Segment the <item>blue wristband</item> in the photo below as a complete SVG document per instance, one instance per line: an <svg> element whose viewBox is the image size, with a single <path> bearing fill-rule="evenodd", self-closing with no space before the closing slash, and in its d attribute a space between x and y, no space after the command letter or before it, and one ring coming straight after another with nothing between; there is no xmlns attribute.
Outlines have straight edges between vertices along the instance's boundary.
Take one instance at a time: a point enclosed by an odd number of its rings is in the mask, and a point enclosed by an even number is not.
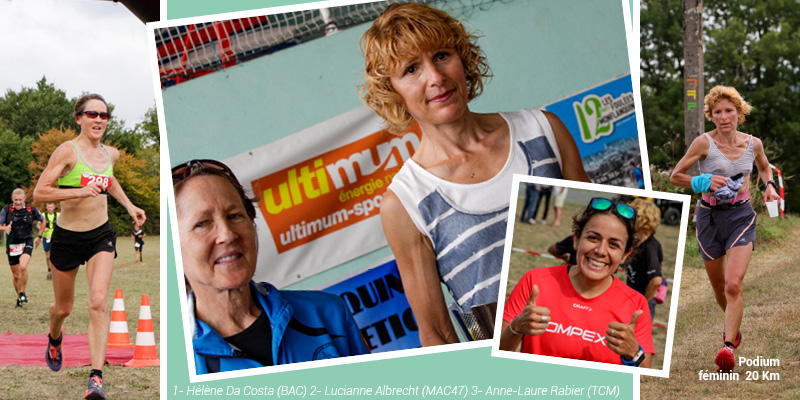
<svg viewBox="0 0 800 400"><path fill-rule="evenodd" d="M712 182L711 180L712 174L705 173L707 174L703 174L691 178L691 184L692 188L695 193L703 193L708 192Z"/></svg>
<svg viewBox="0 0 800 400"><path fill-rule="evenodd" d="M638 367L636 360L632 359L631 361L626 360L624 356L620 355L620 358L622 365L637 367ZM643 353L643 348L640 344L639 347L639 351ZM644 355L641 356L644 357ZM641 363L642 362L638 363L641 364Z"/></svg>

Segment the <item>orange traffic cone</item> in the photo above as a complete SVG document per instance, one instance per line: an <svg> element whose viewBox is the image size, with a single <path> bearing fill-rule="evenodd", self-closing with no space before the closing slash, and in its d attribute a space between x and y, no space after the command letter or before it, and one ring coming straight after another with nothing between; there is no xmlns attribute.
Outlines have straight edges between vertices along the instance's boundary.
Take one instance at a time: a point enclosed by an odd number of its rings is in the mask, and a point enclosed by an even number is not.
<svg viewBox="0 0 800 400"><path fill-rule="evenodd" d="M125 348L134 346L130 341L128 330L127 320L123 298L122 289L116 289L112 310L112 314L109 331L108 348Z"/></svg>
<svg viewBox="0 0 800 400"><path fill-rule="evenodd" d="M125 366L132 367L159 366L160 362L157 356L152 320L150 310L149 295L143 293L142 298L137 331L134 355L133 359L126 363Z"/></svg>

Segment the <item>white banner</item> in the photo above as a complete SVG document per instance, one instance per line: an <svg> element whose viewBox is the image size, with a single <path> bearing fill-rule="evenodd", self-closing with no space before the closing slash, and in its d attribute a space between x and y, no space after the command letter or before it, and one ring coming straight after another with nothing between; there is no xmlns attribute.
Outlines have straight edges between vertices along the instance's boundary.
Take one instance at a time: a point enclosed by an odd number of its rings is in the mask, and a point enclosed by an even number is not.
<svg viewBox="0 0 800 400"><path fill-rule="evenodd" d="M394 175L418 147L421 134L416 124L406 134L395 136L384 131L381 120L365 106L279 140L225 160L240 180L258 199L256 219L259 239L258 267L254 279L269 282L279 287L284 287L359 256L387 245L380 223L379 211L382 195Z"/></svg>

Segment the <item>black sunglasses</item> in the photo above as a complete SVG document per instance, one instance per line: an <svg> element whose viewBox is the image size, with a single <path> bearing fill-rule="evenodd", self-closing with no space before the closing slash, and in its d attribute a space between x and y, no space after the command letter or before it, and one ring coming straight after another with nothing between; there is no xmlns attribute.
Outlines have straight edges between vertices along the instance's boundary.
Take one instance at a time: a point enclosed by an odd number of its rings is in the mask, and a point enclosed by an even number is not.
<svg viewBox="0 0 800 400"><path fill-rule="evenodd" d="M110 116L111 115L107 112L86 111L84 111L79 114L82 114L86 116L91 119L95 119L99 116L102 120L108 120Z"/></svg>
<svg viewBox="0 0 800 400"><path fill-rule="evenodd" d="M635 220L636 214L636 210L628 205L623 203L619 203L605 198L600 197L596 197L591 199L590 203L590 207L596 210L603 211L609 209L612 205L616 205L616 213L623 217L627 219L631 219Z"/></svg>
<svg viewBox="0 0 800 400"><path fill-rule="evenodd" d="M182 182L187 178L195 171L203 169L214 170L221 172L231 177L234 181L239 182L232 170L226 165L218 161L209 159L196 159L178 165L172 168L172 174L173 186Z"/></svg>

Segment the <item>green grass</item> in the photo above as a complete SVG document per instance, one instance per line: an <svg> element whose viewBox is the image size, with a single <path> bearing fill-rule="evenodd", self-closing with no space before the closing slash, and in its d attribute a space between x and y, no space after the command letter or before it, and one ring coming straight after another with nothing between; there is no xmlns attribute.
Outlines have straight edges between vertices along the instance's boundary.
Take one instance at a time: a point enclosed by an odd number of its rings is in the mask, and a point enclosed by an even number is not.
<svg viewBox="0 0 800 400"><path fill-rule="evenodd" d="M130 341L135 342L142 294L149 294L157 350L160 336L160 295L159 291L160 271L159 236L147 237L144 249L144 263L134 262L133 241L132 237L119 237L117 241L118 257L115 261L108 299L109 312L112 307L115 289L123 289ZM47 269L43 250L41 246L35 250L28 268L29 280L26 292L30 303L22 309L14 309L16 296L12 285L10 268L5 267L5 278L0 287L0 320L2 324L2 334L8 331L18 334L42 334L47 332L49 324L48 309L54 298L51 282L46 280ZM79 398L86 386L89 370L89 366L65 368L58 372L52 372L47 366L2 366L0 372L0 399L56 399ZM104 382L107 395L114 399L159 399L160 367L132 368L117 366L107 366L104 370ZM77 277L74 310L64 323L66 334L85 334L88 328L88 288L84 266L82 266ZM2 256L2 263L7 265L6 257ZM43 358L45 349L44 342L41 351Z"/></svg>
<svg viewBox="0 0 800 400"><path fill-rule="evenodd" d="M736 366L741 378L738 382L702 381L698 379L698 372L704 370L715 372L714 358L721 345L723 313L715 301L702 260L697 252L695 235L690 232L687 236L687 248L681 282L672 360L669 379L641 377L640 393L642 399L679 399L698 398L721 399L753 399L757 398L792 399L800 398L800 346L795 345L800 339L800 314L794 309L797 304L797 284L800 280L800 254L796 251L800 244L800 218L790 215L782 219L771 219L760 213L758 225L758 239L744 281L745 310L742 323L743 343L736 353L736 357L780 359L781 366L777 368ZM746 380L745 371L768 371L780 373L780 381Z"/></svg>
<svg viewBox="0 0 800 400"><path fill-rule="evenodd" d="M549 246L561 240L572 233L572 217L583 210L585 204L565 203L560 227L536 225L518 222L521 213L522 201L518 201L518 209L516 214L512 246L536 252L546 253ZM529 270L535 268L548 267L563 264L559 261L518 252L512 252L509 267L508 285L506 294L509 295L520 278ZM662 246L664 257L662 272L663 276L670 279L674 276L679 230L677 226L660 225L655 235ZM653 327L653 337L656 354L653 359L652 368L662 370L667 330ZM670 285L665 303L657 306L654 324L668 326L668 320L672 289ZM615 275L625 282L625 274L622 272ZM552 223L554 217L551 209L548 222Z"/></svg>

